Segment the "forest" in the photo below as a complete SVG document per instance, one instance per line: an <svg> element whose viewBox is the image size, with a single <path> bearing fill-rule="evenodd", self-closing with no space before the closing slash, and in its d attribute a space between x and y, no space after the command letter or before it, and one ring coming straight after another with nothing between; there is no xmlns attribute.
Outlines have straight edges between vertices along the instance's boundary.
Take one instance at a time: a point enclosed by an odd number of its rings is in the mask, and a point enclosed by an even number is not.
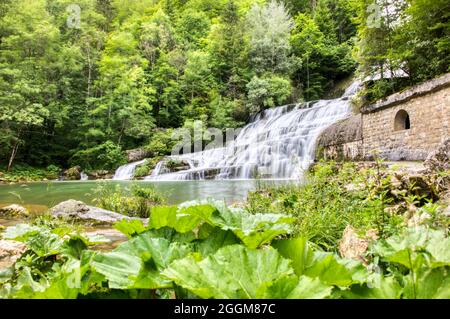
<svg viewBox="0 0 450 319"><path fill-rule="evenodd" d="M0 0L0 299L450 299L450 1L443 0ZM200 127L203 140L186 143L192 150L207 143L212 127L220 137L239 127L241 131L229 145L172 156L180 127L195 137ZM147 313L157 311L157 305L145 303ZM94 306L103 313L114 308ZM37 312L36 306L20 308ZM354 310L343 304L347 315Z"/></svg>
<svg viewBox="0 0 450 319"><path fill-rule="evenodd" d="M4 170L13 170L15 165L57 169L78 165L87 170L100 169L113 170L126 162L123 151L143 146L154 157L170 154L172 129L181 127L192 128L194 121L201 120L204 126L222 129L241 127L258 111L285 104L327 98L339 82L350 79L355 73L362 76L381 74L381 80L368 83L359 104L363 104L449 71L450 42L449 3L445 0L281 0L77 0L75 5L72 0L3 0L0 4L0 162ZM399 70L406 73L407 77L392 78L384 74Z"/></svg>

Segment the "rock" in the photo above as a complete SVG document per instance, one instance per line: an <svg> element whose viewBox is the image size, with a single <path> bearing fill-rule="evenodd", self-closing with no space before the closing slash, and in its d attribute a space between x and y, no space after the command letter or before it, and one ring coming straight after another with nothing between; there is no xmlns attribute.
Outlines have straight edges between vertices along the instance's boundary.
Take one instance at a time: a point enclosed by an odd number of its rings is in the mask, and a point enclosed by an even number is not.
<svg viewBox="0 0 450 319"><path fill-rule="evenodd" d="M134 218L123 215L110 211L96 207L86 205L86 204L80 201L72 200L68 200L57 205L51 209L51 213L53 217L60 218L65 218L98 223L103 224L111 224L124 219L129 220L140 219L138 218Z"/></svg>
<svg viewBox="0 0 450 319"><path fill-rule="evenodd" d="M146 151L145 149L139 148L137 149L128 150L126 151L127 157L128 163L140 161L151 156L150 152Z"/></svg>
<svg viewBox="0 0 450 319"><path fill-rule="evenodd" d="M427 213L422 213L420 214L416 213L418 214L414 214L407 222L408 227L417 227L423 224L427 221L431 219L432 217L431 215Z"/></svg>
<svg viewBox="0 0 450 319"><path fill-rule="evenodd" d="M430 185L428 181L426 176L422 174L417 174L413 175L405 175L402 180L402 181L409 193L418 197L419 198L429 198L436 199L437 197L434 190L432 185Z"/></svg>
<svg viewBox="0 0 450 319"><path fill-rule="evenodd" d="M442 213L445 217L450 217L450 206L449 206L445 208Z"/></svg>
<svg viewBox="0 0 450 319"><path fill-rule="evenodd" d="M378 236L376 230L371 230L367 232L365 238L361 238L349 224L344 231L343 236L339 244L339 249L340 255L344 258L361 260L361 261L365 262L364 255L367 251L371 241L378 239Z"/></svg>
<svg viewBox="0 0 450 319"><path fill-rule="evenodd" d="M20 242L9 240L0 240L0 268L6 268L14 264L16 261L27 249L26 245Z"/></svg>
<svg viewBox="0 0 450 319"><path fill-rule="evenodd" d="M429 154L427 159L424 164L427 169L431 171L438 172L447 171L445 170L450 170L450 139L448 139L442 143L440 147L435 151Z"/></svg>
<svg viewBox="0 0 450 319"><path fill-rule="evenodd" d="M81 178L81 171L82 171L80 166L75 166L64 171L63 174L63 179L66 180L80 180Z"/></svg>
<svg viewBox="0 0 450 319"><path fill-rule="evenodd" d="M27 209L19 205L18 205L15 204L0 208L0 216L5 217L15 217L24 218L29 216L29 213Z"/></svg>
<svg viewBox="0 0 450 319"><path fill-rule="evenodd" d="M98 171L93 171L88 173L89 179L112 179L114 175L112 172L105 170L96 170Z"/></svg>

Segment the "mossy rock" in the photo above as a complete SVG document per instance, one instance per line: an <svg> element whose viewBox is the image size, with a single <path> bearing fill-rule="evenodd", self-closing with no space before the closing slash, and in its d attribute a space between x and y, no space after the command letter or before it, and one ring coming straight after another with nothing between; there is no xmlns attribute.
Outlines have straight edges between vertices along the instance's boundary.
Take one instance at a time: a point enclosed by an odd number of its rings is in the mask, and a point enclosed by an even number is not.
<svg viewBox="0 0 450 319"><path fill-rule="evenodd" d="M0 217L13 218L26 218L30 216L29 212L26 208L19 205L14 204L4 207L0 208Z"/></svg>

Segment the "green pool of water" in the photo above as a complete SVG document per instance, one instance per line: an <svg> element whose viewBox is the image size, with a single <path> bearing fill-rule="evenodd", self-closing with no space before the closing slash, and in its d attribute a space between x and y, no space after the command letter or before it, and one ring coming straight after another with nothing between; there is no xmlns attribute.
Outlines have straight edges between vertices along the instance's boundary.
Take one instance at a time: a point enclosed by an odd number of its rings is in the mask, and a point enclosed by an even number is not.
<svg viewBox="0 0 450 319"><path fill-rule="evenodd" d="M118 184L124 187L129 186L133 183L137 183L142 187L149 187L153 186L167 197L169 204L178 204L186 201L210 198L220 200L224 200L229 203L245 200L248 192L257 188L258 183L263 184L278 185L288 183L291 181L275 180L266 180L262 181L248 180L225 180L221 181L141 181L137 182L125 181L103 181L47 182L40 182L23 184L5 185L0 185L0 206L8 205L13 203L27 206L32 211L40 211L53 206L63 201L70 199L80 200L91 205L95 195L94 191L99 185L99 183L106 183L107 186L113 188Z"/></svg>

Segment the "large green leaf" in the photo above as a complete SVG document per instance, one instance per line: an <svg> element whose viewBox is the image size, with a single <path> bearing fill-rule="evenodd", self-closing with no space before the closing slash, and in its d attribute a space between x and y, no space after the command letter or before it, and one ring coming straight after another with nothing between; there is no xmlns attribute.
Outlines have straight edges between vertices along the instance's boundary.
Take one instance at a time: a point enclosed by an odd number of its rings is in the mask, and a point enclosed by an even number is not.
<svg viewBox="0 0 450 319"><path fill-rule="evenodd" d="M34 226L27 224L19 224L17 225L8 227L2 235L4 239L8 239L13 240L24 242L29 238L29 236L39 233L42 229L40 227Z"/></svg>
<svg viewBox="0 0 450 319"><path fill-rule="evenodd" d="M450 267L440 267L442 268L428 269L422 269L404 277L406 284L404 290L404 298L415 299L450 299Z"/></svg>
<svg viewBox="0 0 450 319"><path fill-rule="evenodd" d="M130 220L122 219L121 221L117 222L114 224L114 228L118 230L128 237L131 238L134 236L138 235L141 233L146 231L146 228L141 220Z"/></svg>
<svg viewBox="0 0 450 319"><path fill-rule="evenodd" d="M312 278L319 278L325 284L346 287L358 282L364 282L367 276L367 272L362 264L356 261L345 260L340 258L334 254L317 251L310 248L309 244L305 238L297 238L293 239L275 241L273 245L280 253L284 257L292 260L292 265L297 275L305 275Z"/></svg>
<svg viewBox="0 0 450 319"><path fill-rule="evenodd" d="M200 211L195 213L211 225L216 226L224 230L231 230L248 248L256 248L270 242L279 235L289 234L292 230L291 224L294 222L294 218L281 214L251 214L241 209L232 209L228 208L224 205L216 204L217 209L211 212Z"/></svg>
<svg viewBox="0 0 450 319"><path fill-rule="evenodd" d="M385 260L389 262L400 264L411 270L418 269L426 263L430 267L434 268L443 266L450 265L450 252L448 248L450 245L450 240L443 231L431 230L424 227L417 227L415 228L407 228L402 234L380 241L373 247L373 251Z"/></svg>
<svg viewBox="0 0 450 319"><path fill-rule="evenodd" d="M214 227L212 231L208 233L207 237L201 240L196 243L196 249L201 255L205 257L209 255L214 253L221 248L230 245L239 244L239 239L235 236L233 232L229 231L225 231L218 228Z"/></svg>
<svg viewBox="0 0 450 319"><path fill-rule="evenodd" d="M91 264L93 270L105 276L108 281L110 288L121 289L127 289L132 288L141 269L142 264L141 259L134 255L122 252L112 252L95 255Z"/></svg>
<svg viewBox="0 0 450 319"><path fill-rule="evenodd" d="M291 277L290 283L296 279L293 269L289 266L290 262L279 255L275 249L271 248L260 250L249 249L239 245L233 245L222 248L216 253L200 261L191 256L173 262L163 273L168 279L172 280L180 286L203 298L269 298L270 294L268 288L273 285L276 281L281 280L286 277Z"/></svg>
<svg viewBox="0 0 450 319"><path fill-rule="evenodd" d="M349 290L342 291L341 294L342 297L350 299L399 299L403 291L400 285L394 277L385 277L381 275L377 275L376 280L370 285L356 285L352 286Z"/></svg>
<svg viewBox="0 0 450 319"><path fill-rule="evenodd" d="M202 222L202 220L199 216L208 215L217 209L209 205L187 206L182 206L154 207L152 210L149 226L150 229L159 229L163 227L169 227L174 229L180 233L184 233L195 230Z"/></svg>
<svg viewBox="0 0 450 319"><path fill-rule="evenodd" d="M131 289L137 288L144 289L154 289L171 287L172 283L165 278L161 277L160 273L173 261L184 257L193 251L192 245L175 242L171 242L164 238L154 238L152 231L143 233L120 245L112 253L102 254L95 257L92 264L94 270L104 275L109 282L110 288Z"/></svg>
<svg viewBox="0 0 450 319"><path fill-rule="evenodd" d="M296 287L290 292L286 298L295 299L322 299L330 296L333 288L330 286L323 283L317 278L312 278L305 276L301 276L299 281Z"/></svg>
<svg viewBox="0 0 450 319"><path fill-rule="evenodd" d="M309 247L307 239L300 237L300 238L281 240L273 241L272 246L276 248L283 257L287 258L292 260L292 265L297 275L300 276L304 274L306 268L310 265L313 258L314 253Z"/></svg>

